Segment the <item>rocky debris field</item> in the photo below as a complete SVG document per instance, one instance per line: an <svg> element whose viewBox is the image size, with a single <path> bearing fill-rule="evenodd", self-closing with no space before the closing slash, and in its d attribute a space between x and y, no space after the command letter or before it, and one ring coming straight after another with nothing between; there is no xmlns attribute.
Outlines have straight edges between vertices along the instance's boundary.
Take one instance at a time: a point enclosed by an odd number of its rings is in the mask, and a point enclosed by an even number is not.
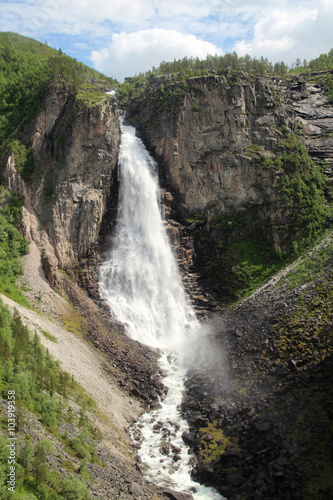
<svg viewBox="0 0 333 500"><path fill-rule="evenodd" d="M182 436L198 459L192 474L195 480L214 486L229 500L274 499L278 498L316 500L333 498L333 362L332 358L333 310L333 279L331 258L327 267L313 279L308 278L307 283L296 286L292 282L300 271L283 272L243 302L227 310L213 321L215 333L214 342L223 355L224 362L213 364L210 371L199 366L189 371L182 410L190 426L190 431Z"/></svg>

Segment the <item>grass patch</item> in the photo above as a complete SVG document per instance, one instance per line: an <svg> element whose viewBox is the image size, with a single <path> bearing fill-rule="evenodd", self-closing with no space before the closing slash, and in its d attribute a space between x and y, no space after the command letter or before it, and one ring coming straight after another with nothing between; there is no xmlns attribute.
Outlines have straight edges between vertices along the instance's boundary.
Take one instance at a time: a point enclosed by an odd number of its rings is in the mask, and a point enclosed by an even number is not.
<svg viewBox="0 0 333 500"><path fill-rule="evenodd" d="M218 424L218 420L215 420L206 427L200 428L200 431L204 433L201 442L205 448L200 450L201 457L204 462L215 460L227 450L232 450L240 452L240 449L238 445L238 438L229 437L225 435L222 429ZM207 433L213 436L213 440L206 441L205 437Z"/></svg>
<svg viewBox="0 0 333 500"><path fill-rule="evenodd" d="M310 252L308 252L298 265L293 268L288 274L279 281L278 286L284 283L290 288L293 289L299 286L313 281L327 266L332 264L333 260L333 231L331 231L324 239L320 245Z"/></svg>
<svg viewBox="0 0 333 500"><path fill-rule="evenodd" d="M89 108L93 107L102 102L106 99L105 93L101 91L97 85L85 84L80 86L81 87L79 92L76 97L76 101L78 109L84 108Z"/></svg>
<svg viewBox="0 0 333 500"><path fill-rule="evenodd" d="M41 332L45 338L46 338L51 341L55 343L59 343L58 342L57 338L48 332L44 330L41 330Z"/></svg>
<svg viewBox="0 0 333 500"><path fill-rule="evenodd" d="M278 271L285 266L285 262L268 247L264 244L262 245L255 241L245 241L232 244L230 248L230 252L238 256L237 262L231 268L237 289L236 294L238 298L243 298L251 294L257 288L264 283Z"/></svg>
<svg viewBox="0 0 333 500"><path fill-rule="evenodd" d="M65 312L62 319L64 327L69 331L81 338L86 334L87 328L86 319L77 313L74 308L69 306Z"/></svg>

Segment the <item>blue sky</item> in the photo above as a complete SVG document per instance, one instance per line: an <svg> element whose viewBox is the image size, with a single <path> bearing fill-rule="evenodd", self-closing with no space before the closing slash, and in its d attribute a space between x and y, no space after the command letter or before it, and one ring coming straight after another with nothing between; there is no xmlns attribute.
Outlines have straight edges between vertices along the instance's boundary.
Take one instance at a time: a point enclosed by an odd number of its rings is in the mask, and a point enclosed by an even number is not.
<svg viewBox="0 0 333 500"><path fill-rule="evenodd" d="M121 81L126 76L130 76L157 66L161 61L188 56L204 58L208 53L219 54L235 51L240 55L247 53L254 57L266 57L273 62L282 60L290 64L298 58L309 60L333 48L333 0L134 0L18 0L0 0L0 31L12 31L45 42L56 49L60 48L67 54Z"/></svg>

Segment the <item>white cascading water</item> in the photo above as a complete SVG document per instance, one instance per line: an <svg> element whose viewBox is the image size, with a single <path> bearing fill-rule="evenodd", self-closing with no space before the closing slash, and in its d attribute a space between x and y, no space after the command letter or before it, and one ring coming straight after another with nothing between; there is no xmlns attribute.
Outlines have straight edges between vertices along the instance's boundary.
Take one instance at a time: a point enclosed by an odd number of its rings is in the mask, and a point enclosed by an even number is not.
<svg viewBox="0 0 333 500"><path fill-rule="evenodd" d="M182 364L182 355L190 345L191 337L199 329L199 323L183 288L176 261L172 252L161 215L160 204L160 193L155 163L145 148L141 140L135 136L135 128L123 125L119 156L120 182L119 214L110 258L101 266L100 281L103 295L107 300L115 317L125 325L128 335L144 344L161 349L160 367L167 377L162 381L169 389L160 409L144 414L135 426L141 430L142 442L139 453L149 479L157 484L170 487L175 490L191 493L196 500L219 500L224 498L211 488L205 487L191 480L188 448L184 445L181 434L188 429L186 421L181 417L180 408L187 369Z"/></svg>

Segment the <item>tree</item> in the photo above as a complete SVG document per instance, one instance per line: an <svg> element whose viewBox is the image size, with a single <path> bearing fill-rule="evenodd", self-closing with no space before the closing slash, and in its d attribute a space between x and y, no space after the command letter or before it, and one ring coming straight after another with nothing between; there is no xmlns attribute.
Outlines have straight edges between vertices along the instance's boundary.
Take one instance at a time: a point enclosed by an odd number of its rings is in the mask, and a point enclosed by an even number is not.
<svg viewBox="0 0 333 500"><path fill-rule="evenodd" d="M32 474L33 470L33 465L34 451L30 436L26 440L25 445L22 451L21 456L21 463L25 470L25 479L28 479L31 474Z"/></svg>
<svg viewBox="0 0 333 500"><path fill-rule="evenodd" d="M46 456L44 448L42 444L43 443L38 443L36 447L35 451L34 470L33 468L34 476L37 485L41 485L40 484L47 481L48 471L49 468L46 464Z"/></svg>
<svg viewBox="0 0 333 500"><path fill-rule="evenodd" d="M90 496L86 485L83 479L79 478L75 478L72 473L64 482L63 487L63 498L70 500L89 500Z"/></svg>
<svg viewBox="0 0 333 500"><path fill-rule="evenodd" d="M11 51L9 46L6 46L4 52L4 58L7 63L10 62L12 56L11 55Z"/></svg>

